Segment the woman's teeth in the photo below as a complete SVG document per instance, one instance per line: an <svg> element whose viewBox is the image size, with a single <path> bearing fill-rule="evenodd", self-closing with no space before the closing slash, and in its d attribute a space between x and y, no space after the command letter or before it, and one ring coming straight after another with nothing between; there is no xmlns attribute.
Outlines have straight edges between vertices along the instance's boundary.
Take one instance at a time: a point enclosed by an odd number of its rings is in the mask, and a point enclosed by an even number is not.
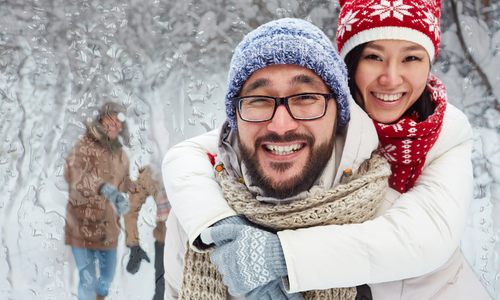
<svg viewBox="0 0 500 300"><path fill-rule="evenodd" d="M292 145L282 146L270 145L266 145L266 149L271 153L277 155L287 155L295 152L301 149L304 146L301 144L296 144Z"/></svg>
<svg viewBox="0 0 500 300"><path fill-rule="evenodd" d="M391 94L387 94L375 93L374 91L373 95L377 98L384 101L390 101L388 102L394 101L400 99L403 95L405 93Z"/></svg>

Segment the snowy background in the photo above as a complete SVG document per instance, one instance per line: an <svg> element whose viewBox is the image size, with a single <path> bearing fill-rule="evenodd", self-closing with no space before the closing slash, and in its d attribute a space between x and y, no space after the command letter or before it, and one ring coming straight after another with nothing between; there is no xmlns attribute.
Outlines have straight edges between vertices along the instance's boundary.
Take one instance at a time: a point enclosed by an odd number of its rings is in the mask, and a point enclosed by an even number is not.
<svg viewBox="0 0 500 300"><path fill-rule="evenodd" d="M310 21L321 28L334 40L339 9L337 1L321 0L192 0L0 0L0 299L76 299L77 274L70 248L64 245L64 222L67 199L67 184L63 177L64 162L68 152L85 130L84 121L93 117L105 101L115 101L127 108L131 147L126 149L131 159L132 177L137 176L138 167L150 164L158 166L167 150L178 142L214 128L224 121L223 98L228 65L232 52L245 33L270 20L285 17L299 17ZM474 270L494 299L500 299L500 31L500 2L484 0L456 1L443 0L442 49L432 71L446 84L450 102L466 112L474 129L475 141L472 156L475 168L475 188L467 229L461 246ZM151 299L154 292L154 263L143 263L139 272L133 276L125 271L128 256L123 233L118 251L119 259L117 274L107 299ZM141 210L139 225L142 247L153 260L154 254L155 203L150 197Z"/></svg>

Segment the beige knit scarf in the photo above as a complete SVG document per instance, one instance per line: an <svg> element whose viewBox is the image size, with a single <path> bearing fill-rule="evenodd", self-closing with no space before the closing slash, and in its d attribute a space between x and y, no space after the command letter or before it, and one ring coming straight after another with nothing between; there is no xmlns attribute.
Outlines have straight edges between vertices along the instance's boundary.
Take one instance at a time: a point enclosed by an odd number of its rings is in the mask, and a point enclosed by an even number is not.
<svg viewBox="0 0 500 300"><path fill-rule="evenodd" d="M347 183L335 186L334 188L319 195L281 205L266 204L259 201L249 192L245 185L238 182L223 169L217 174L223 193L229 204L237 213L243 215L252 222L279 230L305 228L314 226L359 223L369 220L375 213L385 195L388 184L388 178L391 172L390 167L386 160L377 154L373 154L371 158L365 161L360 167L357 174ZM183 281L179 293L179 300L226 300L227 290L222 281L222 276L217 272L217 267L210 262L210 252L204 253L197 253L188 247L183 273ZM321 299L328 300L354 300L356 295L356 287L302 292L305 300Z"/></svg>

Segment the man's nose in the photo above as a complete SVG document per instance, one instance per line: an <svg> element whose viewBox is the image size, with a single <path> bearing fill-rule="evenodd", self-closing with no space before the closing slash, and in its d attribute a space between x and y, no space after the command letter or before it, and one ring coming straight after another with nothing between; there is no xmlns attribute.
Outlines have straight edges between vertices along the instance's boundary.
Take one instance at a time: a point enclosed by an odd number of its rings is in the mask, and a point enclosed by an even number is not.
<svg viewBox="0 0 500 300"><path fill-rule="evenodd" d="M278 105L274 117L270 121L267 127L268 130L276 133L279 135L283 135L288 132L292 132L297 129L299 124L297 120L293 119L289 113L285 105Z"/></svg>
<svg viewBox="0 0 500 300"><path fill-rule="evenodd" d="M401 73L401 71L396 63L391 62L385 66L385 68L382 73L382 74L379 79L380 84L389 87L396 87L402 84L403 82L403 77Z"/></svg>

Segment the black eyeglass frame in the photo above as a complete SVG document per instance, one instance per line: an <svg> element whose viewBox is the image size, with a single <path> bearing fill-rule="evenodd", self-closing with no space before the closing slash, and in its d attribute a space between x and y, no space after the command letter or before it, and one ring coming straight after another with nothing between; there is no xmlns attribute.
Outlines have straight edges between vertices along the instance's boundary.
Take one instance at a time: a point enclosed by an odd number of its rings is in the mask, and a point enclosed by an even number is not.
<svg viewBox="0 0 500 300"><path fill-rule="evenodd" d="M291 117L296 120L304 120L308 121L311 120L315 120L323 117L326 113L328 106L328 101L336 97L334 93L325 94L327 93L299 93L301 94L296 94L285 97L281 97L263 96L257 95L240 97L236 97L232 98L233 105L234 105L238 112L240 119L246 122L257 123L266 122L272 120L279 105L285 105L288 112ZM304 95L320 95L324 97L325 101L325 108L323 114L319 116L311 118L298 118L293 115L290 109L288 102L289 98L300 96ZM275 105L274 110L270 118L263 120L250 120L244 119L241 115L240 110L241 104L241 100L248 98L254 98L257 97L261 97L275 100Z"/></svg>

